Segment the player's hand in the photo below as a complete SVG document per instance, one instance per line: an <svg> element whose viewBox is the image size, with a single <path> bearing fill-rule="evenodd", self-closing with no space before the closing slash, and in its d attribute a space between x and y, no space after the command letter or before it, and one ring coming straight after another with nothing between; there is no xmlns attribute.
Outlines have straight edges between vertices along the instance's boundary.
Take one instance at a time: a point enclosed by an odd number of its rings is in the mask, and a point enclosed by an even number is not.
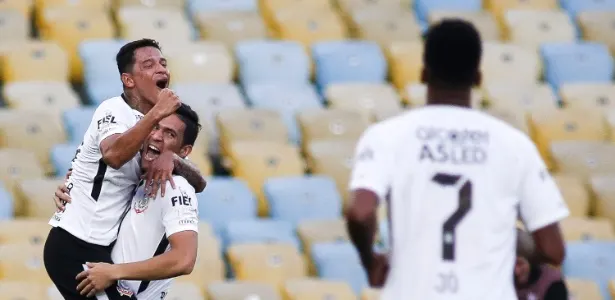
<svg viewBox="0 0 615 300"><path fill-rule="evenodd" d="M162 119L174 113L180 107L181 103L179 98L171 89L165 88L160 91L158 95L157 102L152 109L158 118Z"/></svg>
<svg viewBox="0 0 615 300"><path fill-rule="evenodd" d="M106 263L86 263L89 269L83 271L77 275L76 279L79 283L76 290L83 296L92 297L99 292L103 291L116 281L114 265Z"/></svg>
<svg viewBox="0 0 615 300"><path fill-rule="evenodd" d="M65 206L66 204L71 202L71 198L68 193L69 193L68 189L64 183L63 183L61 184L60 184L55 192L53 199L58 212L62 212L65 210Z"/></svg>
<svg viewBox="0 0 615 300"><path fill-rule="evenodd" d="M153 161L152 162L146 176L146 196L155 197L160 188L161 196L165 196L166 182L169 181L173 189L175 189L175 184L173 180L173 171L175 167L175 154L171 151L163 151L158 158Z"/></svg>
<svg viewBox="0 0 615 300"><path fill-rule="evenodd" d="M72 169L73 168L69 169L66 175L65 180L68 180L72 173Z"/></svg>
<svg viewBox="0 0 615 300"><path fill-rule="evenodd" d="M371 287L377 288L381 288L384 284L387 278L389 270L389 264L388 257L383 254L374 254L370 268L368 270L368 276L369 282Z"/></svg>

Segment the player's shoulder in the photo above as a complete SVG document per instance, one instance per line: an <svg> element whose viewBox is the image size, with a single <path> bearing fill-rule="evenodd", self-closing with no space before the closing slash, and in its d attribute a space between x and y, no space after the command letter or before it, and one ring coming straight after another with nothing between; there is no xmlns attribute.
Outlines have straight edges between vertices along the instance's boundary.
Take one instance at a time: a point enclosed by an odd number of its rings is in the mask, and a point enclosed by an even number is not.
<svg viewBox="0 0 615 300"><path fill-rule="evenodd" d="M131 108L129 107L121 96L116 96L118 97L113 97L103 101L99 105L96 110L97 112L104 111L111 111L126 110Z"/></svg>
<svg viewBox="0 0 615 300"><path fill-rule="evenodd" d="M173 175L173 181L175 184L176 189L179 193L186 194L195 194L195 190L193 186L183 177L178 175ZM167 190L171 190L172 188L171 183L167 181Z"/></svg>

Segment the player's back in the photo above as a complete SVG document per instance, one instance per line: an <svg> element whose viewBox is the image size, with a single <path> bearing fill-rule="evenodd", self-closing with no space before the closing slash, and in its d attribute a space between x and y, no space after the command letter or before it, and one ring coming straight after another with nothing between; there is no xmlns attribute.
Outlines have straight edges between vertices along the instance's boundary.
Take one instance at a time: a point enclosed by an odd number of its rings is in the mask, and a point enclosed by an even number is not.
<svg viewBox="0 0 615 300"><path fill-rule="evenodd" d="M390 195L392 267L383 299L457 299L470 300L493 299L515 299L512 277L516 236L515 229L520 184L530 140L518 130L490 116L474 110L450 106L426 106L377 125L372 129L376 135L384 135L383 143L389 143L393 169L390 174Z"/></svg>

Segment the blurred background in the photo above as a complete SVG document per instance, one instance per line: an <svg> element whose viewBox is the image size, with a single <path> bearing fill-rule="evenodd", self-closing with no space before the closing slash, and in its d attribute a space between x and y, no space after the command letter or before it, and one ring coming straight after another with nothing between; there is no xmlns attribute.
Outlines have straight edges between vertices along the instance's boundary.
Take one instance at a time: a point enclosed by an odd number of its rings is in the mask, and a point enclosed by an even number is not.
<svg viewBox="0 0 615 300"><path fill-rule="evenodd" d="M581 300L615 299L615 144L615 91L612 53L615 48L615 0L111 0L0 0L0 300L59 299L42 265L42 246L50 228L46 223L54 211L51 195L65 174L98 103L123 92L114 56L125 41L148 37L160 42L172 73L172 88L200 114L204 127L191 158L209 178L208 189L199 195L201 225L198 263L193 274L176 279L168 299L256 300L377 299L378 291L369 288L357 254L349 241L341 213L348 200L346 188L355 142L368 125L425 104L426 89L419 79L422 62L422 35L429 24L454 16L475 23L485 42L482 66L484 83L475 89L475 107L502 119L530 135L547 162L572 212L562 225L569 249L563 269L572 293ZM381 213L381 238L375 247L386 252L386 215Z"/></svg>

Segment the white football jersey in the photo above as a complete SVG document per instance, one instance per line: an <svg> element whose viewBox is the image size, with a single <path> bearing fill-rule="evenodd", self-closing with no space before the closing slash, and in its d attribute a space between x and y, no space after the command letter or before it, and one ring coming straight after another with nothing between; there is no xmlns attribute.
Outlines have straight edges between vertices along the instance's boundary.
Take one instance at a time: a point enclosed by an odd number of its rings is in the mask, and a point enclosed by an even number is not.
<svg viewBox="0 0 615 300"><path fill-rule="evenodd" d="M108 167L102 159L100 144L105 138L115 134L120 134L133 127L144 115L131 108L122 97L114 97L101 103L97 109L72 162L72 173L66 184L73 202L66 205L65 211L55 213L48 224L62 228L83 241L94 244L108 246L116 239L121 218L127 209L141 174L140 169L140 155L138 154L118 170Z"/></svg>
<svg viewBox="0 0 615 300"><path fill-rule="evenodd" d="M459 107L439 105L414 109L401 115L369 127L358 143L349 189L369 189L388 202L390 214L390 272L382 294L384 300L410 299L451 300L515 300L516 295L513 283L513 268L516 252L516 220L520 217L531 232L565 218L570 213L533 143L526 135L505 123L479 111Z"/></svg>
<svg viewBox="0 0 615 300"><path fill-rule="evenodd" d="M174 176L175 189L167 182L165 197L160 197L160 191L155 199L144 197L144 185L139 186L134 195L130 210L122 221L117 241L112 251L112 258L115 263L127 263L143 261L162 254L170 249L168 237L176 233L184 231L193 231L198 232L198 203L194 189L182 176ZM118 281L118 291L122 294L130 296L137 295L137 299L163 299L162 295L167 295L172 279L152 281Z"/></svg>

